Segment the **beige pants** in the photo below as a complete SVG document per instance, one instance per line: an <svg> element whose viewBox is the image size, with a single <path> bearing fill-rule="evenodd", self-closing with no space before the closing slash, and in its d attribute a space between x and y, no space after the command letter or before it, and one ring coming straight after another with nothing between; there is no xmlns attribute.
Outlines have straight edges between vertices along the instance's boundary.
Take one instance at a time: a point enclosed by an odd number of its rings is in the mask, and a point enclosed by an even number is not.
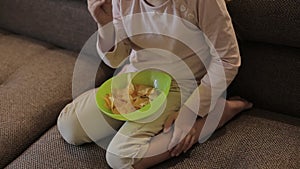
<svg viewBox="0 0 300 169"><path fill-rule="evenodd" d="M141 158L145 155L149 146L151 138L158 134L163 128L164 123L169 114L178 111L181 103L180 98L180 93L178 87L171 87L167 100L166 106L164 110L158 118L154 117L150 117L141 122L134 122L130 121L124 122L113 119L101 113L96 105L95 97L96 89L90 90L79 96L71 103L66 106L61 112L57 122L58 128L63 138L70 144L79 145L84 143L93 142L105 147L105 144L108 144L106 158L109 165L113 168L130 168ZM166 148L169 139L164 142Z"/></svg>
<svg viewBox="0 0 300 169"><path fill-rule="evenodd" d="M172 132L164 133L159 134L167 117L172 113L178 111L181 105L181 99L185 100L187 96L181 96L178 88L176 84L172 84L164 110L156 116L149 117L143 121L135 122L126 121L126 122L116 120L109 117L100 112L96 104L95 96L97 89L89 90L78 97L64 108L61 112L57 122L58 128L62 136L68 143L76 145L93 142L107 150L106 157L107 162L112 168L123 169L131 168L136 162L142 158L151 156L166 152L172 136ZM223 111L224 106L226 100L223 98L219 98L215 107L209 114L203 127L200 134L199 141L201 143L207 140L216 128L220 119L220 115Z"/></svg>

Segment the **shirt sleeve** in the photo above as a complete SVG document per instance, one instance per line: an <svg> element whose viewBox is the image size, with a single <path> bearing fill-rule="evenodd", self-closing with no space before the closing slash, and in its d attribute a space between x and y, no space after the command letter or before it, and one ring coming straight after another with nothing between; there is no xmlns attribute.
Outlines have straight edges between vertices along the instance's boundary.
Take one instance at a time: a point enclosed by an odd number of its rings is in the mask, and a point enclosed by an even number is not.
<svg viewBox="0 0 300 169"><path fill-rule="evenodd" d="M123 64L125 62L131 51L131 46L128 41L126 33L124 29L122 19L120 13L120 0L114 0L112 1L113 11L113 24L109 24L101 28L100 27L98 31L97 42L96 47L98 54L104 62L104 63L113 68L117 68Z"/></svg>
<svg viewBox="0 0 300 169"><path fill-rule="evenodd" d="M199 0L198 3L197 15L198 19L199 27L205 35L207 43L210 47L211 62L207 67L207 73L202 79L200 84L184 104L186 106L198 115L202 117L206 116L209 112L213 110L218 99L226 89L232 81L236 75L241 62L240 58L240 54L236 37L232 24L231 19L227 10L225 0Z"/></svg>

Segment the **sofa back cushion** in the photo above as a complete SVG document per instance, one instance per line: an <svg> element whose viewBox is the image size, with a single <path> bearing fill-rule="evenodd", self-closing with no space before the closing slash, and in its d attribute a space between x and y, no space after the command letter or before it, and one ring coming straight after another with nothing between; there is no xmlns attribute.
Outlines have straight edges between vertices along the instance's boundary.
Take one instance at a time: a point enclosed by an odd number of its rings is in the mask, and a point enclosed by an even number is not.
<svg viewBox="0 0 300 169"><path fill-rule="evenodd" d="M28 1L12 0L0 0L0 28L3 28L13 32L25 35L44 41L49 42L63 48L69 49L75 51L80 51L82 47L88 39L97 29L96 25L89 13L87 9L86 1L80 0L32 0Z"/></svg>
<svg viewBox="0 0 300 169"><path fill-rule="evenodd" d="M300 1L296 0L232 0L226 4L231 17L234 27L239 40L242 62L238 75L230 87L229 91L229 95L240 95L253 102L256 107L266 109L277 112L300 116L300 87L299 83L300 79L300 15Z"/></svg>
<svg viewBox="0 0 300 169"><path fill-rule="evenodd" d="M237 33L241 40L257 41L292 46L296 47L300 47L300 0L232 0L227 3L228 9L230 14Z"/></svg>
<svg viewBox="0 0 300 169"><path fill-rule="evenodd" d="M242 42L240 46L242 60L242 64L238 74L228 90L228 95L239 95L253 102L255 107L265 109L271 111L292 115L300 117L300 64L300 48L289 47L281 45L277 45L253 42Z"/></svg>

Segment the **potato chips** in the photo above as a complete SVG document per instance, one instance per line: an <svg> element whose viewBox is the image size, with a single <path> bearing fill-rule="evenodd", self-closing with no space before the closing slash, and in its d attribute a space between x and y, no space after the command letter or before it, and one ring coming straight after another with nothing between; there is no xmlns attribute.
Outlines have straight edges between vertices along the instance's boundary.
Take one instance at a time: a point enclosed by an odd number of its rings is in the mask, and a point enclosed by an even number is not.
<svg viewBox="0 0 300 169"><path fill-rule="evenodd" d="M109 109L115 114L126 114L137 110L141 108L150 103L154 98L158 96L158 91L154 88L150 86L138 84L132 84L130 83L126 88L118 89L114 89L112 94L107 94L104 98L105 102L105 106Z"/></svg>

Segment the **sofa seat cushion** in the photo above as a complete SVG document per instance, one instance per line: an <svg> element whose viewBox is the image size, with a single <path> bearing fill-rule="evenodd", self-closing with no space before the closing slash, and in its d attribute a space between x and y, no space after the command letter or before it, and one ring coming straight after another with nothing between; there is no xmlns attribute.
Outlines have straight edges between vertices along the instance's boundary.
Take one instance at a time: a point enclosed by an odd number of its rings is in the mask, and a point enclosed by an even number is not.
<svg viewBox="0 0 300 169"><path fill-rule="evenodd" d="M73 68L76 58L76 54L62 50L46 44L41 43L37 41L8 33L0 35L0 86L0 127L1 131L0 136L0 168L5 166L19 155L48 129L55 124L58 114L65 104L71 101L71 86Z"/></svg>
<svg viewBox="0 0 300 169"><path fill-rule="evenodd" d="M268 168L299 168L300 164L300 153L299 149L300 145L300 120L289 116L270 112L258 109L252 109L236 117L224 127L216 132L208 141L203 144L198 144L185 154L167 161L152 168L171 168L175 169L190 168ZM95 144L87 144L80 146L73 146L66 143L61 137L56 126L51 129L29 148L19 157L8 166L7 169L20 168L85 168L100 168L102 169L109 168L105 160L105 150L99 147ZM270 115L273 119L267 119Z"/></svg>
<svg viewBox="0 0 300 169"><path fill-rule="evenodd" d="M92 56L81 54L79 58L77 53L72 52L58 48L49 44L17 35L11 33L0 29L0 97L0 164L0 168L2 168L17 157L45 132L56 123L57 116L66 104L72 101L72 93L74 97L92 88L99 85L110 76L110 69L103 64L98 64L102 61L96 54L95 50L87 49L93 53ZM74 72L83 78L75 79L76 87L72 86ZM94 77L86 76L93 70ZM76 63L80 68L74 71Z"/></svg>

